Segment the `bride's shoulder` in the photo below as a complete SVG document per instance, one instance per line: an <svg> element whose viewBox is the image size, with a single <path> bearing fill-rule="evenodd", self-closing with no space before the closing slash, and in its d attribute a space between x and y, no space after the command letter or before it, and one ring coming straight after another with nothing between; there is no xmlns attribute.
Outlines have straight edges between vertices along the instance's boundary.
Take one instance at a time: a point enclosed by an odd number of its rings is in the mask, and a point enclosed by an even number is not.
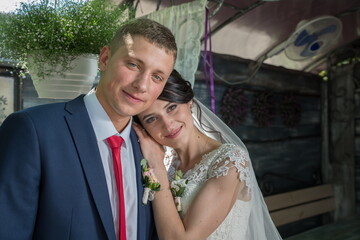
<svg viewBox="0 0 360 240"><path fill-rule="evenodd" d="M216 154L214 154L215 159L213 160L217 162L221 162L226 161L223 163L227 164L227 160L228 161L235 163L236 165L240 164L244 166L248 166L250 161L250 158L247 149L241 146L229 143L224 143L216 150Z"/></svg>
<svg viewBox="0 0 360 240"><path fill-rule="evenodd" d="M224 143L217 150L217 152L214 156L210 165L210 171L209 176L212 177L227 176L231 168L235 167L239 175L239 180L245 180L247 186L250 186L250 176L251 164L249 156L247 151L244 147L233 144Z"/></svg>
<svg viewBox="0 0 360 240"><path fill-rule="evenodd" d="M229 153L227 154L234 155L243 155L248 156L248 152L247 149L241 146L230 143L223 143L218 149L218 151L220 151L224 154Z"/></svg>

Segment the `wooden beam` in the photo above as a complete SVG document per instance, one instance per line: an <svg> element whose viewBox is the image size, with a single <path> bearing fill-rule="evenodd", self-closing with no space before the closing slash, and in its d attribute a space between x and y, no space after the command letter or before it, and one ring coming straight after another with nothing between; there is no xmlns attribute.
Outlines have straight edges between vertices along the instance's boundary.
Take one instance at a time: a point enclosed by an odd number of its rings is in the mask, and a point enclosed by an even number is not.
<svg viewBox="0 0 360 240"><path fill-rule="evenodd" d="M272 212L270 214L275 225L278 226L284 225L288 223L294 222L299 220L315 216L332 211L334 208L334 198L330 198L322 200L314 202L313 202L299 206L294 207Z"/></svg>
<svg viewBox="0 0 360 240"><path fill-rule="evenodd" d="M244 82L251 73L249 66L254 63L254 61L240 58L238 57L229 55L212 53L215 76L215 82L219 84L232 85L248 85L262 87L270 89L274 91L287 91L300 94L313 95L320 96L322 79L320 76L309 73L305 73L300 71L286 69L281 67L273 66L266 64L262 64L258 72L251 80ZM203 59L201 58L198 66L198 70L195 75L196 81L204 81L205 78L203 72Z"/></svg>
<svg viewBox="0 0 360 240"><path fill-rule="evenodd" d="M330 129L330 161L332 172L332 182L334 185L334 189L336 202L335 221L346 218L355 214L356 213L355 202L356 197L355 194L355 139L354 135L355 131L355 88L352 74L356 65L348 65L332 69L331 77L329 80L329 113L330 119L329 123Z"/></svg>
<svg viewBox="0 0 360 240"><path fill-rule="evenodd" d="M321 199L328 198L333 196L333 188L331 184L327 184L325 185L321 185L309 188L298 190L290 192L278 194L266 197L265 201L268 207L268 210L271 212L275 210L286 208L297 205Z"/></svg>

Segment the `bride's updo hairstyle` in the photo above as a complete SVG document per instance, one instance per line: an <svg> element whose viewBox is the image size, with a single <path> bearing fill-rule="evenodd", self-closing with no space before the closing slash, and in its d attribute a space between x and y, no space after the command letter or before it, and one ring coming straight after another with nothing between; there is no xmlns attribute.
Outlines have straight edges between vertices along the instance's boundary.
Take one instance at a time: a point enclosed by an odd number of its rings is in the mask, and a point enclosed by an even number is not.
<svg viewBox="0 0 360 240"><path fill-rule="evenodd" d="M158 98L160 100L181 104L185 104L192 101L196 108L197 118L199 122L202 129L207 132L212 133L218 134L222 140L220 132L214 130L202 123L201 119L202 117L202 113L199 105L194 98L194 93L190 82L182 78L179 72L174 69L168 79L166 83L162 92Z"/></svg>
<svg viewBox="0 0 360 240"><path fill-rule="evenodd" d="M166 83L162 92L158 98L160 100L177 103L181 103L182 104L190 102L194 97L194 93L191 86L191 83L182 78L182 76L174 69L168 79Z"/></svg>

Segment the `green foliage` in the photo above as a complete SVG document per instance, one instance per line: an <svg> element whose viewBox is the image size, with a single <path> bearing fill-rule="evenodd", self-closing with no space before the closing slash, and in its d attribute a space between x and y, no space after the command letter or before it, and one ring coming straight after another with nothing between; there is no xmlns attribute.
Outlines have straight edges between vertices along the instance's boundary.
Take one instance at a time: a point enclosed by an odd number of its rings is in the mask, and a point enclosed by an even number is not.
<svg viewBox="0 0 360 240"><path fill-rule="evenodd" d="M174 180L178 180L182 179L183 175L183 174L181 170L177 170L175 173Z"/></svg>
<svg viewBox="0 0 360 240"><path fill-rule="evenodd" d="M159 191L161 186L159 182L152 182L150 178L146 176L145 178L144 176L144 186L148 187L149 188L154 191Z"/></svg>
<svg viewBox="0 0 360 240"><path fill-rule="evenodd" d="M183 178L183 174L181 170L178 170L175 172L174 179L171 183L171 191L174 197L182 197L186 189L186 186L188 182L188 180Z"/></svg>
<svg viewBox="0 0 360 240"><path fill-rule="evenodd" d="M159 191L161 186L157 179L156 178L152 170L148 166L147 161L146 159L142 159L140 162L140 164L142 168L143 179L144 187L150 188L151 190L155 191Z"/></svg>
<svg viewBox="0 0 360 240"><path fill-rule="evenodd" d="M61 62L63 67L60 71L68 68L68 63L77 56L83 54L99 54L101 48L109 42L120 25L127 20L128 10L128 6L123 6L119 7L112 4L107 0L94 0L90 1L80 0L41 0L28 3L21 3L20 7L13 12L1 15L0 24L0 57L12 60L19 63L21 67L26 69L29 55L33 58L33 62L41 68L45 63L52 65Z"/></svg>
<svg viewBox="0 0 360 240"><path fill-rule="evenodd" d="M143 158L140 162L140 164L142 167L142 171L144 172L148 171L148 167L147 160Z"/></svg>

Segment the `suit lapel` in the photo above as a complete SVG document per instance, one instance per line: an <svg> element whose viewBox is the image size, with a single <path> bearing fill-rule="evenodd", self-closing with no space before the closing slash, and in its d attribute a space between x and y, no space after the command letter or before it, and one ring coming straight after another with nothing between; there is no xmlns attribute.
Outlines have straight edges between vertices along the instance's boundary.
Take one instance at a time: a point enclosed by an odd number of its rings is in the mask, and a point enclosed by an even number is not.
<svg viewBox="0 0 360 240"><path fill-rule="evenodd" d="M146 236L147 232L143 230L148 228L149 220L149 216L147 216L147 211L149 211L149 206L147 205L143 205L142 202L143 189L142 172L140 164L140 161L143 157L142 153L141 153L139 144L137 141L137 137L133 129L132 128L130 136L132 144L134 154L134 158L136 170L137 185L138 197L138 225L137 232L138 236L137 239L149 239L149 236Z"/></svg>
<svg viewBox="0 0 360 240"><path fill-rule="evenodd" d="M72 135L87 181L102 222L109 239L115 239L115 233L109 197L105 176L95 134L83 101L83 96L80 96L72 101L68 102L65 108L70 114L65 117Z"/></svg>

